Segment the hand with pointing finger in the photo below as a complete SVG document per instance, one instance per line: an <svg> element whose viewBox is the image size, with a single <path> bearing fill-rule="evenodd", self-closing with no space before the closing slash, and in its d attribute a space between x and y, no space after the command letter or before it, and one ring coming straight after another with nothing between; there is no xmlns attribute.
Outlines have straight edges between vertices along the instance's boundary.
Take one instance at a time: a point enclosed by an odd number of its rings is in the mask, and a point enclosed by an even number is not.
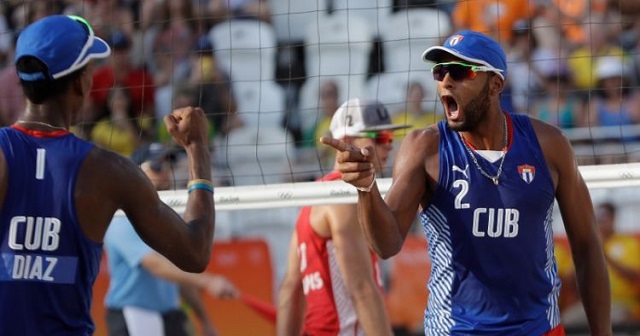
<svg viewBox="0 0 640 336"><path fill-rule="evenodd" d="M357 188L365 188L371 187L375 179L375 152L371 146L360 148L354 145L341 140L328 137L322 137L319 141L323 144L332 147L337 150L336 157L336 168L342 175L342 180L353 185Z"/></svg>

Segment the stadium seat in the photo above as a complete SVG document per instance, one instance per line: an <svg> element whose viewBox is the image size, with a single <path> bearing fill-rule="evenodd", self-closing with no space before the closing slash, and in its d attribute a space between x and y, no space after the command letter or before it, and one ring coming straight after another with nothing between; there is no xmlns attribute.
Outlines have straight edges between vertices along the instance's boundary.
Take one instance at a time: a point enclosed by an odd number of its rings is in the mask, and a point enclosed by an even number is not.
<svg viewBox="0 0 640 336"><path fill-rule="evenodd" d="M305 67L307 77L333 75L343 75L366 76L368 72L370 54L373 47L373 34L366 19L360 17L347 15L344 10L330 15L319 15L317 19L306 25L305 48Z"/></svg>
<svg viewBox="0 0 640 336"><path fill-rule="evenodd" d="M284 89L273 80L255 80L251 81L238 81L233 83L232 86L238 106L238 113L245 123L245 126L255 127L267 125L271 127L280 126L285 108L285 94Z"/></svg>
<svg viewBox="0 0 640 336"><path fill-rule="evenodd" d="M415 8L395 12L389 16L387 26L394 29L385 29L381 35L384 55L383 56L386 72L417 70L425 69L425 65L421 58L423 51L430 46L438 45L442 39L446 38L451 32L452 28L452 24L447 14L441 10L426 8Z"/></svg>
<svg viewBox="0 0 640 336"><path fill-rule="evenodd" d="M392 13L393 0L350 0L346 1L333 1L333 11L336 12L346 11L351 16L358 16L364 18L369 24L375 37L382 35L382 32L387 29L388 16Z"/></svg>
<svg viewBox="0 0 640 336"><path fill-rule="evenodd" d="M209 32L209 36L213 44L214 52L219 67L229 75L233 81L274 80L275 76L277 45L274 28L270 24L259 20L235 19L216 24Z"/></svg>
<svg viewBox="0 0 640 336"><path fill-rule="evenodd" d="M281 125L285 103L284 92L282 88L273 81L245 81L233 83L233 87L238 103L238 115L244 120L244 127L234 130L227 135L219 149L217 160L227 166L235 185L246 185L282 182L288 170L290 159L294 157L294 144L292 139Z"/></svg>
<svg viewBox="0 0 640 336"><path fill-rule="evenodd" d="M270 7L271 15L278 43L281 44L291 44L304 42L305 37L305 30L300 28L311 22L315 21L319 14L326 13L327 7L327 0L269 0L268 3Z"/></svg>

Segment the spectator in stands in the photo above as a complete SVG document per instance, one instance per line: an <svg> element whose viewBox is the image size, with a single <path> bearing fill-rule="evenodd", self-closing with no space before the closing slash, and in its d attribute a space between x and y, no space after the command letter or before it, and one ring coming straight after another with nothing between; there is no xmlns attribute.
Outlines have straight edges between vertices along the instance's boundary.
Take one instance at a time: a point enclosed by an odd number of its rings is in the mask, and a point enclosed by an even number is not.
<svg viewBox="0 0 640 336"><path fill-rule="evenodd" d="M584 30L586 34L584 43L580 44L569 53L567 60L569 66L574 77L576 88L583 91L595 88L597 83L596 66L599 58L606 56L611 56L619 58L627 62L628 57L620 46L616 44L618 34L620 25L620 18L612 14L609 16L595 13L589 17L589 21L583 23Z"/></svg>
<svg viewBox="0 0 640 336"><path fill-rule="evenodd" d="M329 171L333 165L333 160L334 150L326 146L322 146L318 141L321 137L330 135L329 126L334 113L340 105L339 89L337 81L332 80L321 81L319 90L318 111L312 128L305 131L305 143L310 144L316 151L316 156L313 158L320 160L322 171Z"/></svg>
<svg viewBox="0 0 640 336"><path fill-rule="evenodd" d="M196 42L190 58L190 70L187 82L196 88L196 105L201 107L213 125L214 136L225 136L230 132L235 129L243 126L243 120L237 115L237 104L235 95L232 89L230 77L217 66L212 43L207 35L203 35Z"/></svg>
<svg viewBox="0 0 640 336"><path fill-rule="evenodd" d="M305 206L301 211L290 243L287 269L279 291L276 331L278 336L303 335L345 335L349 334L392 335L391 329L381 292L382 288L377 257L369 248L358 225L358 213L355 204ZM344 103L334 114L330 124L331 137L360 146L366 146L377 153L378 160L374 165L376 171L381 172L392 149L393 130L407 126L393 124L385 107L381 103L352 99ZM341 174L335 170L319 180L328 181L340 179ZM338 165L334 156L334 168Z"/></svg>
<svg viewBox="0 0 640 336"><path fill-rule="evenodd" d="M631 125L640 122L640 96L637 90L630 85L630 68L619 57L611 56L599 58L596 64L595 72L596 84L596 94L591 96L589 103L587 114L582 122L582 126L586 127L603 126L616 126Z"/></svg>
<svg viewBox="0 0 640 336"><path fill-rule="evenodd" d="M168 73L167 82L173 82L187 80L189 73L189 57L194 44L199 36L203 35L203 30L198 20L194 7L194 2L190 0L167 0L157 3L156 19L155 23L157 32L153 37L151 44L153 54L159 53L170 59L170 67L162 70Z"/></svg>
<svg viewBox="0 0 640 336"><path fill-rule="evenodd" d="M612 7L617 8L622 12L626 14L640 14L640 2L639 2L635 0L606 0L608 1L608 5Z"/></svg>
<svg viewBox="0 0 640 336"><path fill-rule="evenodd" d="M597 205L596 210L596 217L608 266L611 290L612 303L611 316L614 324L640 321L640 257L640 239L633 234L623 234L616 231L617 206L610 202L604 202ZM575 306L566 310L563 316L564 323L569 326L581 326L586 324L586 318L579 302Z"/></svg>
<svg viewBox="0 0 640 336"><path fill-rule="evenodd" d="M161 28L162 22L168 19L161 15L160 6L161 3L155 0L139 0L137 10L139 19L137 28L132 37L132 53L134 61L139 62L138 65L143 66L153 73L155 80L155 75L158 70L156 63L156 55L153 46L154 41Z"/></svg>
<svg viewBox="0 0 640 336"><path fill-rule="evenodd" d="M563 60L547 60L546 65L541 68L543 79L543 95L535 100L530 113L533 116L548 123L563 129L575 127L579 124L579 119L584 117L585 103L582 99L575 91L572 79L573 78L567 66Z"/></svg>
<svg viewBox="0 0 640 336"><path fill-rule="evenodd" d="M234 19L250 19L259 20L267 23L271 23L271 14L268 0L209 0L208 12L213 19L211 23L214 24L227 20Z"/></svg>
<svg viewBox="0 0 640 336"><path fill-rule="evenodd" d="M392 120L394 124L402 124L413 125L409 128L401 130L396 132L396 140L401 142L410 131L421 128L439 121L435 111L429 111L424 108L425 90L424 86L419 81L413 81L409 83L406 96L405 108L399 111L394 112L393 115Z"/></svg>
<svg viewBox="0 0 640 336"><path fill-rule="evenodd" d="M125 216L114 218L105 235L104 246L107 258L110 277L110 285L104 302L108 309L106 318L109 336L134 336L138 335L173 336L187 336L187 317L180 305L180 295L202 325L203 335L210 336L216 335L215 329L201 299L201 290L216 298L237 298L239 293L236 287L224 277L210 273L190 273L182 271L165 258L144 243ZM171 150L158 143L142 145L132 156L135 163L140 165L143 171L158 190L166 190L172 187L171 163L174 155Z"/></svg>
<svg viewBox="0 0 640 336"><path fill-rule="evenodd" d="M193 105L202 107L211 124L210 133L210 139L213 140L215 136L223 137L233 130L243 126L243 121L237 114L237 102L231 84L229 76L217 67L212 45L207 35L203 36L196 41L190 56L189 71L187 79L169 83L156 91L156 100L158 119L176 107L176 94L180 92L183 94L183 98L190 100ZM158 135L160 139L170 136L166 133ZM158 126L162 131L162 125ZM186 90L190 92L181 92Z"/></svg>
<svg viewBox="0 0 640 336"><path fill-rule="evenodd" d="M14 65L8 65L0 71L0 127L9 126L19 119L25 108L25 98L22 89L19 84L19 80L17 74L16 69Z"/></svg>
<svg viewBox="0 0 640 336"><path fill-rule="evenodd" d="M473 1L459 1L453 10L452 15L452 20L454 24L454 30L461 30L468 29L485 33L493 37L502 44L506 45L510 40L513 32L512 28L517 20L528 18L529 12L528 1L514 0L475 0Z"/></svg>
<svg viewBox="0 0 640 336"><path fill-rule="evenodd" d="M144 133L144 129L141 125L143 121L135 115L131 102L131 98L127 89L119 86L116 86L110 90L107 100L107 110L104 114L107 116L101 118L92 128L90 140L102 148L114 151L124 156L130 156L138 146L151 138Z"/></svg>
<svg viewBox="0 0 640 336"><path fill-rule="evenodd" d="M25 97L22 88L21 88L15 65L11 63L0 70L0 127L11 125L21 116L24 111L25 105ZM15 40L18 34L14 35L13 45L15 45ZM10 54L13 55L13 47L12 45Z"/></svg>
<svg viewBox="0 0 640 336"><path fill-rule="evenodd" d="M544 81L543 67L548 65L548 60L557 59L559 55L555 55L550 51L540 47L536 37L531 29L530 24L528 20L517 20L513 27L513 33L507 49L507 58L510 62L509 81L514 107L514 112L521 113L528 113L535 100L541 95L544 88Z"/></svg>
<svg viewBox="0 0 640 336"><path fill-rule="evenodd" d="M110 91L113 87L119 86L125 88L130 98L134 116L140 119L144 134L151 137L153 133L152 127L155 116L153 76L145 69L134 65L131 60L130 48L131 44L130 37L121 32L114 32L107 40L111 47L113 52L110 62L95 70L93 77L93 84L86 119L89 123L87 131L91 134L90 129L96 121L104 117Z"/></svg>
<svg viewBox="0 0 640 336"><path fill-rule="evenodd" d="M587 42L589 27L585 26L584 22L588 21L591 14L600 15L607 9L602 0L576 0L572 1L556 0L539 0L534 2L533 15L533 30L538 40L545 49L553 51L554 53L567 51Z"/></svg>

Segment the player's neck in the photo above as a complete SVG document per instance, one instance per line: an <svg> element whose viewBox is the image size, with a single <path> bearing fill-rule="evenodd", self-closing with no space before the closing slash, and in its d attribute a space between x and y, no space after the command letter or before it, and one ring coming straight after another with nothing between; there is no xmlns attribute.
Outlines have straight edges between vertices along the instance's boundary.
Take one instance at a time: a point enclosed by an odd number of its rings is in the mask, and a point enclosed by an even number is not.
<svg viewBox="0 0 640 336"><path fill-rule="evenodd" d="M467 145L474 150L493 150L504 151L508 144L508 140L509 126L505 114L501 112L499 113L487 118L472 131L466 132L460 132L460 135Z"/></svg>

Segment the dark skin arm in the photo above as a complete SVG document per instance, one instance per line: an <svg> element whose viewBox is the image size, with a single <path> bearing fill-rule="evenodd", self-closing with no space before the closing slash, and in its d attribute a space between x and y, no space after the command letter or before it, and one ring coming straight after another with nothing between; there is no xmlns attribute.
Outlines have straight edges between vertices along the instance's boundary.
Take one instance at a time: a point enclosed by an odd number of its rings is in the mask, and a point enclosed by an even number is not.
<svg viewBox="0 0 640 336"><path fill-rule="evenodd" d="M589 323L591 335L612 335L610 312L610 299L609 280L603 251L598 234L593 206L589 191L578 169L577 163L568 139L558 130L554 127L536 120L532 120L535 129L556 188L556 197L570 244L574 262L578 287Z"/></svg>
<svg viewBox="0 0 640 336"><path fill-rule="evenodd" d="M438 133L436 127L431 127L424 130L413 131L405 138L395 158L393 174L393 183L386 194L386 201L382 197L375 183L371 192L358 192L358 218L364 234L371 248L382 258L390 258L399 252L410 229L419 207L426 205L437 180L438 172ZM337 149L337 167L342 173L343 180L357 187L366 187L371 183L373 176L374 151L370 148L361 149L339 140L323 137L321 142Z"/></svg>
<svg viewBox="0 0 640 336"><path fill-rule="evenodd" d="M83 231L92 241L101 242L114 213L120 208L124 211L143 241L167 258L181 269L191 272L202 272L210 259L215 219L215 212L212 194L203 190L196 190L190 193L183 219L159 198L156 189L143 172L129 159L95 147L81 166L75 190L76 210ZM207 125L202 109L189 107L177 110L165 118L165 124L177 143L185 148L188 156L190 172L190 179L211 179L210 162L207 138Z"/></svg>

